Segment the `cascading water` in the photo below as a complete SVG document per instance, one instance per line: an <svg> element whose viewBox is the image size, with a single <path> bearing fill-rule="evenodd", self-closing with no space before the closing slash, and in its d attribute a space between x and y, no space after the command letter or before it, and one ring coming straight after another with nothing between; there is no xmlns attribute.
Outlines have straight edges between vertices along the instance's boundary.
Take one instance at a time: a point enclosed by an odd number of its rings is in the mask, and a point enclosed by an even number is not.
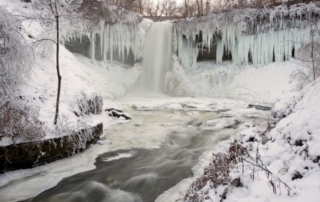
<svg viewBox="0 0 320 202"><path fill-rule="evenodd" d="M139 82L139 91L145 93L162 93L164 90L164 84L166 72L170 69L171 64L172 44L172 31L173 27L172 23L168 22L157 22L152 25L148 34L143 54L142 70Z"/></svg>

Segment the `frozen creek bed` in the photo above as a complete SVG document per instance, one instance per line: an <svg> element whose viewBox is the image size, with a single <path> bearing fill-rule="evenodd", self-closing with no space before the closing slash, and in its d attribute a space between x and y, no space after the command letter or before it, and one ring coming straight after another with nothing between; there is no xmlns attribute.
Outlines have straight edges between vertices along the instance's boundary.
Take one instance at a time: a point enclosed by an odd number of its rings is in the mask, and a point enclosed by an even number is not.
<svg viewBox="0 0 320 202"><path fill-rule="evenodd" d="M247 107L248 103L239 101L220 99L170 98L137 98L131 97L112 103L107 104L106 108L110 107L121 108L132 116L131 122L117 121L105 131L105 136L112 144L95 145L86 152L71 158L29 170L10 172L0 177L0 201L66 201L70 202L93 201L120 201L125 202L142 201L146 202L161 201L175 201L182 197L192 180L200 174L209 161L212 152L224 150L230 137L248 127L254 127L265 128L269 114L269 112Z"/></svg>

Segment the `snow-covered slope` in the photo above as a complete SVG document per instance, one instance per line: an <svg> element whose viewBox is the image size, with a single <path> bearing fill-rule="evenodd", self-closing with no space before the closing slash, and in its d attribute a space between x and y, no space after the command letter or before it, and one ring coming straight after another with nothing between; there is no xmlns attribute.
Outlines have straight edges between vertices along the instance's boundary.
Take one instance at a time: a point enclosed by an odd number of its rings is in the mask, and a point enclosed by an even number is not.
<svg viewBox="0 0 320 202"><path fill-rule="evenodd" d="M314 202L319 201L320 180L320 154L319 150L320 140L320 108L319 104L320 94L320 79L307 86L300 92L292 92L286 93L279 97L272 111L272 117L270 121L269 131L262 133L263 129L252 125L246 130L236 136L237 142L248 152L249 156L244 153L242 157L244 160L233 163L226 164L225 168L229 167L228 179L225 184L221 184L216 180L205 180L207 175L202 175L198 180L205 182L203 188L199 189L190 187L189 196L194 196L201 201L250 201L287 201L294 202L307 201ZM215 164L211 164L206 170L214 169ZM240 183L234 184L234 179L239 179ZM193 201L190 197L188 201ZM231 150L230 146L228 156Z"/></svg>
<svg viewBox="0 0 320 202"><path fill-rule="evenodd" d="M281 95L283 92L288 91L293 87L294 82L290 82L290 73L298 67L294 59L290 60L292 61L271 63L265 66L257 68L249 66L240 67L227 62L221 65L216 65L213 61L199 62L196 68L191 71L187 71L179 64L178 59L174 54L172 63L173 67L171 71L167 73L166 84L165 82L167 93L177 96L217 97L220 97L245 100L249 102L260 103L274 103L277 97Z"/></svg>
<svg viewBox="0 0 320 202"><path fill-rule="evenodd" d="M15 92L15 96L23 103L29 106L34 106L40 109L38 117L39 121L43 122L46 133L46 138L52 138L61 135L68 135L63 132L63 129L67 128L76 130L80 128L79 123L85 122L90 125L95 125L98 121L88 121L89 113L97 114L101 112L102 102L100 92L93 86L93 81L85 71L84 65L78 61L74 55L62 46L60 46L60 71L62 79L60 98L60 107L58 123L58 131L53 123L55 111L55 107L58 85L56 65L55 57L56 57L55 45L50 41L43 41L37 45L33 52L34 58L30 75L22 84L17 86ZM21 21L20 33L24 40L31 46L33 42L44 33L44 29L38 21L34 20L29 20L25 19ZM18 1L10 4L6 1L1 0L0 5L14 15L27 15L32 11L30 3ZM10 138L3 138L0 145L6 145L11 144ZM87 104L92 101L94 103L96 112L90 111ZM101 118L100 122L108 121L109 117Z"/></svg>
<svg viewBox="0 0 320 202"><path fill-rule="evenodd" d="M112 63L106 62L94 61L80 54L74 54L77 60L82 63L81 69L93 80L93 86L100 91L103 98L106 99L115 99L123 97L126 95L128 89L134 85L137 80L139 76L141 67L140 63L136 63L134 67L129 67L122 65L118 63Z"/></svg>

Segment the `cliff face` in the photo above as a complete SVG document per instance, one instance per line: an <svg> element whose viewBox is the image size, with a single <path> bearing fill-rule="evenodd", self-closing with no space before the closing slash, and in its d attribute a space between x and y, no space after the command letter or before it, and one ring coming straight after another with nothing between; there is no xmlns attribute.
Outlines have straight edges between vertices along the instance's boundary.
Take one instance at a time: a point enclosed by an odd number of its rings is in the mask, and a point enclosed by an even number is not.
<svg viewBox="0 0 320 202"><path fill-rule="evenodd" d="M143 19L141 15L136 13L131 12L105 2L96 0L84 0L79 12L85 12L85 18L92 24L86 33L82 33L81 37L70 37L66 36L67 39L65 43L66 48L70 51L82 54L94 60L115 61L132 66L137 59L138 61L137 50L135 50L137 26Z"/></svg>
<svg viewBox="0 0 320 202"><path fill-rule="evenodd" d="M320 16L320 3L311 3L309 4L297 4L289 7L282 5L273 8L253 9L237 9L225 12L212 13L204 17L183 19L175 22L177 41L175 46L175 50L183 67L187 69L193 68L197 60L209 59L216 60L216 64L220 64L225 60L230 60L237 65L243 65L252 64L256 66L263 65L277 61L283 61L287 60L291 57L295 57L295 51L301 47L301 45L310 42L310 30L319 22Z"/></svg>
<svg viewBox="0 0 320 202"><path fill-rule="evenodd" d="M251 8L245 9L237 9L216 13L211 13L206 16L204 16L197 18L193 18L181 19L176 21L176 27L187 36L198 34L199 31L208 32L215 34L219 34L225 24L236 24L238 30L247 35L251 35L264 33L272 31L279 31L292 28L304 29L314 23L315 20L319 19L320 15L320 3L316 2L317 3L303 4L295 4L288 8L285 4L270 8L263 8L255 9Z"/></svg>

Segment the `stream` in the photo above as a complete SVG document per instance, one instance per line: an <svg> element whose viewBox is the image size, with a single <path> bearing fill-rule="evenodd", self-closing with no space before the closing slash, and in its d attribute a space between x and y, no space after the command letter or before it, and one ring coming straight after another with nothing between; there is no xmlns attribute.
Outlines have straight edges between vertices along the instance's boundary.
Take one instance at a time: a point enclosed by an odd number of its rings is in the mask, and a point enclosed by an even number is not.
<svg viewBox="0 0 320 202"><path fill-rule="evenodd" d="M95 169L70 176L65 178L54 187L45 191L38 195L25 201L33 202L48 201L82 202L86 201L107 202L133 202L137 201L151 202L156 201L161 194L178 184L182 180L193 176L194 168L205 151L210 151L220 142L228 139L238 131L243 130L248 124L265 125L269 112L246 108L241 104L230 102L232 107L217 109L217 104L198 102L166 102L150 107L147 102L137 104L125 103L126 109L134 118L127 124L116 124L107 130L107 139L113 143L108 146L110 151L98 156L95 163ZM180 194L180 199L184 196Z"/></svg>

